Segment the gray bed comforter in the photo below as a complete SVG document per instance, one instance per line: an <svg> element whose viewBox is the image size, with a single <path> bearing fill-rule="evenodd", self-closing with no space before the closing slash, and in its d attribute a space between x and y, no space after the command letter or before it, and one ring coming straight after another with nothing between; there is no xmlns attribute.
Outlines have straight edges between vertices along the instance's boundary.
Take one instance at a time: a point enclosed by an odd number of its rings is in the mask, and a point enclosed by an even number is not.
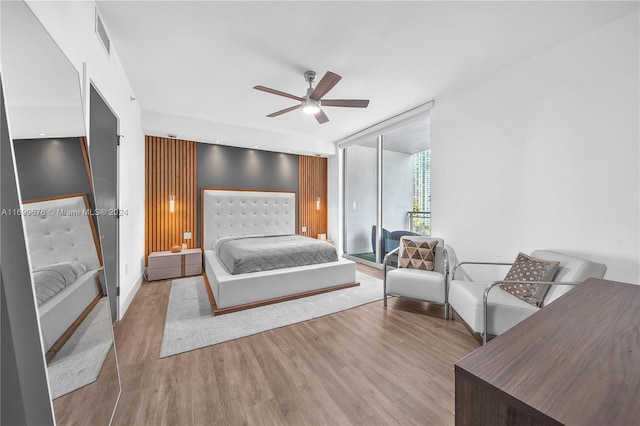
<svg viewBox="0 0 640 426"><path fill-rule="evenodd" d="M86 267L81 262L68 262L42 266L33 269L33 276L34 284L38 306L50 299L77 280L77 278L87 271Z"/></svg>
<svg viewBox="0 0 640 426"><path fill-rule="evenodd" d="M335 247L329 243L311 238L298 235L265 235L261 236L229 237L218 240L213 249L229 272L234 275L238 274L263 271L330 262L338 260L337 253Z"/></svg>

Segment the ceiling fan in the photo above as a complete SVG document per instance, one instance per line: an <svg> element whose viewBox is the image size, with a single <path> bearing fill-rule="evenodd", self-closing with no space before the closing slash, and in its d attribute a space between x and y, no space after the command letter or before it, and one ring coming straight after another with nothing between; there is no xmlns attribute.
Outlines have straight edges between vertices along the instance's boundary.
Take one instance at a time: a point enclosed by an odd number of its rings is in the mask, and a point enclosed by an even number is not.
<svg viewBox="0 0 640 426"><path fill-rule="evenodd" d="M273 89L262 86L255 86L254 89L297 100L300 104L267 115L267 117L276 117L285 113L301 108L305 114L313 114L320 124L326 123L330 120L321 108L326 106L358 108L365 108L369 105L369 100L342 99L321 99L326 94L340 81L342 77L328 70L314 89L312 85L316 78L316 72L312 71L305 71L304 76L305 80L310 84L304 97L297 96Z"/></svg>

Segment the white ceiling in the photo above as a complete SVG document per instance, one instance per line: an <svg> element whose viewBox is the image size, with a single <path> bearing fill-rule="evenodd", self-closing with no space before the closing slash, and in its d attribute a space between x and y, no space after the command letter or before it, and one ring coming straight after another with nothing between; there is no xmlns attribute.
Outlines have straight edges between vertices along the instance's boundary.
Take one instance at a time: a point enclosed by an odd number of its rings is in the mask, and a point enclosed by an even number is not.
<svg viewBox="0 0 640 426"><path fill-rule="evenodd" d="M191 130L189 137L241 146L256 143L250 135L257 135L263 147L278 147L278 140L298 140L302 152L315 141L334 142L378 122L433 99L437 100L447 92L466 85L637 10L639 2L448 2L414 1L408 2L260 1L256 2L186 1L97 1L98 7L145 115L156 117L151 131L157 134L187 132L185 123L200 123L201 134ZM368 109L325 108L330 121L320 126L314 118L295 111L273 119L264 116L270 113L294 105L296 101L254 90L252 86L261 85L302 96L307 86L302 73L309 69L322 75L329 69L344 78L326 97L371 99ZM243 137L234 138L229 129L245 130Z"/></svg>

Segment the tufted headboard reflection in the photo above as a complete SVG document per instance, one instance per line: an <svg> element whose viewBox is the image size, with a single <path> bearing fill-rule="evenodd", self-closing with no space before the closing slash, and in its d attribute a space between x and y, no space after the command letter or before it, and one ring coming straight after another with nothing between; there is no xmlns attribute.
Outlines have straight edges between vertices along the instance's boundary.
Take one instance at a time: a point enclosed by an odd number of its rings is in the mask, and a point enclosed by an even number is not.
<svg viewBox="0 0 640 426"><path fill-rule="evenodd" d="M23 208L28 244L28 248L33 268L51 264L73 261L78 261L84 264L88 270L96 270L102 265L98 253L97 236L87 200L85 194L75 194L41 201L25 202Z"/></svg>
<svg viewBox="0 0 640 426"><path fill-rule="evenodd" d="M280 234L295 234L295 192L281 192L242 190L211 189L203 188L201 192L202 213L201 217L202 223L201 230L202 234L201 243L203 249L211 249L219 238L234 236Z"/></svg>

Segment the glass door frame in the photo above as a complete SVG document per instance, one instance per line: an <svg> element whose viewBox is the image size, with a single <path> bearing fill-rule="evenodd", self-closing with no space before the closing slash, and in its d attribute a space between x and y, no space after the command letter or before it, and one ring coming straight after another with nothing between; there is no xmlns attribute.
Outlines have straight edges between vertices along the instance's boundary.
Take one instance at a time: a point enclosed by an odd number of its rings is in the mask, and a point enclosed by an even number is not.
<svg viewBox="0 0 640 426"><path fill-rule="evenodd" d="M347 147L361 145L366 138L376 137L376 230L375 241L376 247L380 247L382 237L383 209L383 160L384 134L402 127L412 122L429 117L429 111L434 107L434 101L430 101L413 109L376 124L337 142L337 146L342 152L343 158L341 171L342 175L342 192L343 196L342 207L342 225L343 256L351 260L377 267L382 268L383 259L379 249L375 251L375 264L360 259L347 253L348 246L347 242L348 228L347 213L348 209L347 202L347 156Z"/></svg>

